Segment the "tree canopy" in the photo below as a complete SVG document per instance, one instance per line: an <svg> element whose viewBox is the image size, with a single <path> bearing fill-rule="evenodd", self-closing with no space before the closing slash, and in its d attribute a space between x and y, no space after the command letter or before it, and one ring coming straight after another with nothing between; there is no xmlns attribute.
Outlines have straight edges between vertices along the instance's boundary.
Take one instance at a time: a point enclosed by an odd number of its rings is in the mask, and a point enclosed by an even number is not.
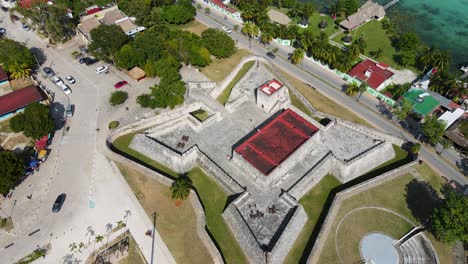
<svg viewBox="0 0 468 264"><path fill-rule="evenodd" d="M217 29L211 28L204 31L201 36L203 45L209 50L209 52L218 58L226 58L232 56L236 51L235 41L231 38L224 32Z"/></svg>
<svg viewBox="0 0 468 264"><path fill-rule="evenodd" d="M422 128L423 133L427 139L431 144L436 145L440 140L445 130L445 122L440 120L438 120L437 116L432 115L432 116L426 118Z"/></svg>
<svg viewBox="0 0 468 264"><path fill-rule="evenodd" d="M0 150L0 168L2 168L0 171L0 194L8 194L9 190L16 186L20 178L24 175L25 171L24 167L23 162L16 154L11 151L4 150Z"/></svg>
<svg viewBox="0 0 468 264"><path fill-rule="evenodd" d="M124 44L126 44L129 40L129 38L122 30L118 25L109 25L101 24L96 28L92 29L90 33L92 41L89 46L89 50L92 55L101 60L110 61L113 59L114 54L118 52Z"/></svg>
<svg viewBox="0 0 468 264"><path fill-rule="evenodd" d="M431 229L438 240L451 244L459 240L466 244L468 243L468 209L468 198L454 191L449 191L445 194L445 198L440 207L434 210L431 216Z"/></svg>
<svg viewBox="0 0 468 264"><path fill-rule="evenodd" d="M412 105L410 101L406 99L403 99L399 105L397 107L394 112L394 113L400 121L401 120L406 120L407 116L412 110L413 105Z"/></svg>
<svg viewBox="0 0 468 264"><path fill-rule="evenodd" d="M122 104L126 101L128 97L128 93L124 91L116 91L112 93L109 99L109 103L113 106L116 106Z"/></svg>
<svg viewBox="0 0 468 264"><path fill-rule="evenodd" d="M163 7L160 14L161 18L171 24L184 24L190 21L195 17L196 13L196 9L189 0L179 0L174 4L168 5Z"/></svg>
<svg viewBox="0 0 468 264"><path fill-rule="evenodd" d="M17 65L24 69L29 69L33 68L36 63L32 53L26 46L20 43L10 39L4 38L0 40L0 64L2 64L5 71L11 73L15 72Z"/></svg>
<svg viewBox="0 0 468 264"><path fill-rule="evenodd" d="M23 131L25 135L34 139L38 139L51 132L55 129L55 125L54 121L50 115L49 108L42 104L36 102L31 104L26 107L23 113L20 113L15 116L9 121L11 129L15 132L19 132Z"/></svg>
<svg viewBox="0 0 468 264"><path fill-rule="evenodd" d="M189 177L185 175L181 175L175 180L173 182L170 188L171 192L171 195L172 199L183 200L187 198L190 194L191 185L191 181Z"/></svg>

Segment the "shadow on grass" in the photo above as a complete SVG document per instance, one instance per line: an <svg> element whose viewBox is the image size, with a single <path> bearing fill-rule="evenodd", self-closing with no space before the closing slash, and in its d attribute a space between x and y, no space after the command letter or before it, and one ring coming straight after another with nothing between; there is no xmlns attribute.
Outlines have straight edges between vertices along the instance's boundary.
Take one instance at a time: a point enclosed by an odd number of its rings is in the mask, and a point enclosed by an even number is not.
<svg viewBox="0 0 468 264"><path fill-rule="evenodd" d="M405 188L406 192L406 199L407 205L411 212L414 217L421 223L425 225L429 223L429 218L433 210L439 205L441 201L437 194L437 193L429 183L421 181L415 179L408 183Z"/></svg>
<svg viewBox="0 0 468 264"><path fill-rule="evenodd" d="M337 193L338 193L356 185L371 179L377 176L402 166L408 163L413 161L413 158L409 155L405 158L400 160L377 169L352 180L336 187L331 190L323 207L316 224L300 258L299 263L307 263L308 258L312 250L320 232L323 226L325 220L329 212L331 206Z"/></svg>

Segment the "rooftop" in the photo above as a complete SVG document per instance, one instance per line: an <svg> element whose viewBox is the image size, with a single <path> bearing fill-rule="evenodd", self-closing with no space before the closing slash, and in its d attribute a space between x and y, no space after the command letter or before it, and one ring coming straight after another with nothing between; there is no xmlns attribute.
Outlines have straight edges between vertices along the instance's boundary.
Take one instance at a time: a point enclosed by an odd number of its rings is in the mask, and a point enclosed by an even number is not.
<svg viewBox="0 0 468 264"><path fill-rule="evenodd" d="M277 24L288 25L291 21L291 19L285 14L279 11L275 10L269 10L268 13L268 17L274 22L279 23Z"/></svg>
<svg viewBox="0 0 468 264"><path fill-rule="evenodd" d="M274 79L270 81L261 86L259 89L263 92L268 95L272 95L273 94L278 90L284 86L278 81L279 80Z"/></svg>
<svg viewBox="0 0 468 264"><path fill-rule="evenodd" d="M22 108L34 102L40 101L46 98L44 96L36 86L32 85L25 88L12 92L0 97L0 116L2 116L9 113Z"/></svg>
<svg viewBox="0 0 468 264"><path fill-rule="evenodd" d="M394 73L387 69L389 65L382 63L376 63L368 59L353 67L353 68L348 74L362 81L365 81L371 88L376 89L384 82L388 79L392 77Z"/></svg>
<svg viewBox="0 0 468 264"><path fill-rule="evenodd" d="M357 12L348 17L340 23L340 27L341 26L347 29L353 29L362 24L368 20L376 17L380 18L384 17L386 13L384 7L380 5L369 0L364 5L359 8Z"/></svg>
<svg viewBox="0 0 468 264"><path fill-rule="evenodd" d="M235 150L239 154L253 166L266 176L278 166L290 155L298 148L318 131L318 128L313 125L289 108L272 119L268 120L258 128L256 132L239 145Z"/></svg>
<svg viewBox="0 0 468 264"><path fill-rule="evenodd" d="M412 88L406 92L402 97L408 100L413 104L413 108L414 112L415 112L424 116L425 116L431 113L439 104L439 102L432 96L428 93L426 91L414 88Z"/></svg>

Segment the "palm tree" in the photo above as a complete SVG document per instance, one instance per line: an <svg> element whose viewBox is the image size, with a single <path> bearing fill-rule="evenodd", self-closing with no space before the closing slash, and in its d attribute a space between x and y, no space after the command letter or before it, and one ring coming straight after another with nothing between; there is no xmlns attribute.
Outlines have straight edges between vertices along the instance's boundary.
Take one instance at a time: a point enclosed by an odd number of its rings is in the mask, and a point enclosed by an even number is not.
<svg viewBox="0 0 468 264"><path fill-rule="evenodd" d="M378 59L382 57L383 53L384 52L382 48L378 48L378 49L372 52L372 56L376 59Z"/></svg>
<svg viewBox="0 0 468 264"><path fill-rule="evenodd" d="M296 48L291 55L291 61L293 64L297 64L301 63L304 58L305 53L303 49L301 48Z"/></svg>
<svg viewBox="0 0 468 264"><path fill-rule="evenodd" d="M347 95L352 96L356 95L357 92L358 94L359 89L358 85L355 83L353 82L349 84L346 89L346 93Z"/></svg>
<svg viewBox="0 0 468 264"><path fill-rule="evenodd" d="M429 48L425 48L422 55L420 57L420 62L424 64L424 66L423 73L424 73L428 65L432 65L434 62L438 52L438 50L432 46Z"/></svg>
<svg viewBox="0 0 468 264"><path fill-rule="evenodd" d="M241 18L242 18L244 22L248 22L252 21L255 16L255 10L252 5L251 7L250 5L244 9L241 14Z"/></svg>
<svg viewBox="0 0 468 264"><path fill-rule="evenodd" d="M358 97L358 101L359 101L363 93L367 91L367 86L368 86L366 82L362 82L358 87L359 96Z"/></svg>
<svg viewBox="0 0 468 264"><path fill-rule="evenodd" d="M96 243L97 243L101 242L101 244L104 238L102 235L97 235L95 238Z"/></svg>
<svg viewBox="0 0 468 264"><path fill-rule="evenodd" d="M357 43L355 42L354 42L348 47L348 51L352 59L355 60L359 57L360 53L360 49Z"/></svg>
<svg viewBox="0 0 468 264"><path fill-rule="evenodd" d="M172 184L170 188L170 189L172 193L171 195L172 199L183 200L187 198L189 196L191 187L191 181L189 177L187 175L183 174L178 177Z"/></svg>
<svg viewBox="0 0 468 264"><path fill-rule="evenodd" d="M32 71L29 67L28 69L28 65L23 63L23 64L14 63L14 64L10 66L8 70L11 74L9 75L14 79L23 79L29 77Z"/></svg>
<svg viewBox="0 0 468 264"><path fill-rule="evenodd" d="M299 34L299 26L295 25L290 25L287 29L287 38L291 40L291 41L298 38Z"/></svg>
<svg viewBox="0 0 468 264"><path fill-rule="evenodd" d="M429 86L429 90L436 92L440 94L446 94L450 91L454 89L456 89L459 84L456 79L453 75L445 71L439 71L432 76L431 75Z"/></svg>
<svg viewBox="0 0 468 264"><path fill-rule="evenodd" d="M308 19L315 13L316 9L313 3L309 2L302 4L301 12L303 17L307 19Z"/></svg>
<svg viewBox="0 0 468 264"><path fill-rule="evenodd" d="M247 35L249 39L249 46L251 49L251 38L254 36L258 35L259 30L257 26L254 23L250 22L246 22L241 30L242 33Z"/></svg>
<svg viewBox="0 0 468 264"><path fill-rule="evenodd" d="M270 43L270 42L273 38L273 36L271 32L267 30L266 31L262 31L260 38L261 41L264 45L265 46Z"/></svg>
<svg viewBox="0 0 468 264"><path fill-rule="evenodd" d="M433 61L433 66L437 68L442 71L446 69L450 63L451 59L449 54L447 52L439 51L438 51Z"/></svg>
<svg viewBox="0 0 468 264"><path fill-rule="evenodd" d="M366 41L363 35L362 35L354 41L353 44L355 44L359 47L360 53L365 53L365 48L366 50L367 45Z"/></svg>
<svg viewBox="0 0 468 264"><path fill-rule="evenodd" d="M309 52L313 44L314 38L313 33L309 30L305 30L300 36L300 42L305 51Z"/></svg>
<svg viewBox="0 0 468 264"><path fill-rule="evenodd" d="M287 37L288 31L287 26L280 24L277 29L277 37L283 39L285 39Z"/></svg>
<svg viewBox="0 0 468 264"><path fill-rule="evenodd" d="M294 24L297 22L295 22L297 15L298 17L301 13L301 12L296 5L294 6L290 8L289 8L287 16L288 15L293 20Z"/></svg>

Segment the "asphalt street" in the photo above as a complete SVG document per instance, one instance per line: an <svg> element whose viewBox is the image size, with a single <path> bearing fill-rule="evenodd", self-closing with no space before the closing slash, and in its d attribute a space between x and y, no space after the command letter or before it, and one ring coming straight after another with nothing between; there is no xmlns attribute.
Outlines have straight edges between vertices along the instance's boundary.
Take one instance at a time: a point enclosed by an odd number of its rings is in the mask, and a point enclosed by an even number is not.
<svg viewBox="0 0 468 264"><path fill-rule="evenodd" d="M55 98L51 111L59 124L51 145L51 152L46 162L41 165L40 170L29 177L13 191L13 197L2 202L2 209L13 217L15 225L14 233L0 233L0 263L12 263L36 249L50 243L53 247L44 263L57 263L66 255L72 252L67 248L71 243L87 242L93 244L89 229L95 234L107 234L108 225L124 220L127 211L134 213L128 220L128 225L144 254L149 259L151 240L143 234L151 227L151 222L136 199L126 183L120 181L122 176L117 176L115 171L99 149L104 145L107 126L110 117L117 113L126 112L123 107L117 110L109 106L107 101L115 83L126 77L120 72L113 71L108 74L97 74L94 69L103 64L99 63L92 66L85 66L72 59L71 52L78 49L79 41L78 37L58 47L47 47L44 40L39 38L33 31L24 31L19 23L13 23L8 17L8 13L0 12L1 27L7 28L7 37L24 43L33 50L44 63L41 67L50 66L66 83L65 76L72 75L76 80L76 84L69 84L73 93L67 96L54 84L49 80L44 78L38 72L38 79L49 89L55 92ZM174 263L173 258L157 233L155 251L161 263ZM52 203L61 192L67 195L62 210L58 213L51 213ZM66 107L68 103L76 105L74 117L67 118L65 126L61 125ZM133 90L148 88L147 84L140 84L126 78L130 84L122 88L132 94ZM76 258L84 261L89 253L89 248L86 253L74 253Z"/></svg>
<svg viewBox="0 0 468 264"><path fill-rule="evenodd" d="M292 52L293 48L277 45L267 45L266 47L252 39L252 47L249 49L249 42L246 36L234 31L229 35L237 41L238 46L244 48L257 55L265 55L267 51L275 47L279 48L276 59L272 61L277 67L287 72L305 83L309 84L323 94L330 98L337 103L355 113L382 131L395 136L411 141L416 141L409 133L405 132L397 125L379 113L379 101L369 95L363 95L359 102L352 98L346 95L343 91L346 86L346 82L331 72L305 59L300 65L296 66L287 61L288 53ZM432 150L428 147L423 147L420 153L420 158L431 165L431 167L449 179L454 180L462 184L467 184L468 182L465 176L452 166L460 161L460 156L451 152L445 151L446 158L454 164L449 165ZM211 7L210 15L206 15L203 11L198 12L196 18L203 23L210 27L220 28L224 25L233 28L238 22L230 18L225 19L225 15ZM201 1L197 1L203 5L202 11L208 6Z"/></svg>

